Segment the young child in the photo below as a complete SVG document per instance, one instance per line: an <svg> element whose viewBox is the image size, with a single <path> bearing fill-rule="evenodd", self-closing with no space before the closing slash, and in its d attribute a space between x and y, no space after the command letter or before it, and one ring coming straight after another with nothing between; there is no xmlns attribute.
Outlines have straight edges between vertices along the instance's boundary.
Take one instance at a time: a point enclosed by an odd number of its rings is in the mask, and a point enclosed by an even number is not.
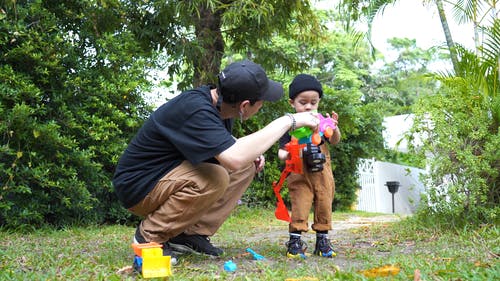
<svg viewBox="0 0 500 281"><path fill-rule="evenodd" d="M328 237L328 232L331 228L331 222L332 204L334 195L335 187L334 179L331 167L329 150L327 144L336 145L340 140L341 136L338 126L334 131L333 135L328 139L322 138L322 142L319 146L320 152L324 154L326 160L323 164L323 169L319 171L311 172L305 162L303 168L303 174L290 173L287 179L287 184L291 201L291 222L289 226L290 240L286 243L287 249L287 256L291 258L305 258L305 243L301 239L301 234L308 231L308 218L313 201L314 203L314 222L311 227L316 233L316 244L313 255L317 255L330 258L336 255ZM293 80L289 87L289 102L296 112L301 112L316 111L318 107L323 94L322 86L316 78L307 74L299 74ZM284 149L286 143L290 142L291 136L287 133L280 138L280 148L278 152L279 160L286 161L289 152ZM331 118L337 123L338 115L332 111ZM326 118L331 116L327 113Z"/></svg>

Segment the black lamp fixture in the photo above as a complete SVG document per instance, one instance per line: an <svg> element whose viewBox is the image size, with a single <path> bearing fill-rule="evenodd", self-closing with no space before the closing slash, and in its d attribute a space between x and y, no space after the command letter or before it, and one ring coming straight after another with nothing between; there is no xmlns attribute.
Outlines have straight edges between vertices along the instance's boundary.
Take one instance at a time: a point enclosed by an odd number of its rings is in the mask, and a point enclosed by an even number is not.
<svg viewBox="0 0 500 281"><path fill-rule="evenodd" d="M387 186L389 191L392 195L392 213L395 213L394 194L398 191L400 184L400 182L396 181L387 181L385 185Z"/></svg>

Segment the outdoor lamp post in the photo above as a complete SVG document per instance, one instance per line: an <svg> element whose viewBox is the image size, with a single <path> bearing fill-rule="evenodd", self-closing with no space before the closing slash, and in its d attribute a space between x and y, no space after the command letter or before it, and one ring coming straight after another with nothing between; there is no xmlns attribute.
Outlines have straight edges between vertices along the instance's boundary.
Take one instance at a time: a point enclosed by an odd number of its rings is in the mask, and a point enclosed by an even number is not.
<svg viewBox="0 0 500 281"><path fill-rule="evenodd" d="M395 213L394 195L398 190L400 185L400 182L396 181L387 181L386 183L386 187L387 185L389 191L392 195L392 213Z"/></svg>

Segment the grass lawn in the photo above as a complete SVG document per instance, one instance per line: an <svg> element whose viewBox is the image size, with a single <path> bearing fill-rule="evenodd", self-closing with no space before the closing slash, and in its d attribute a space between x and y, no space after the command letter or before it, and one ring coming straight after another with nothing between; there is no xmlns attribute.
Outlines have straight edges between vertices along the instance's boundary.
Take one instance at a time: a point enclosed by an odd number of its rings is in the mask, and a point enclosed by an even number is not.
<svg viewBox="0 0 500 281"><path fill-rule="evenodd" d="M180 256L179 264L172 268L173 275L167 280L354 280L500 280L500 238L498 226L488 225L482 227L458 230L425 228L408 219L386 220L394 216L384 216L355 212L333 214L334 230L329 233L339 255L332 259L310 256L305 260L290 260L285 257L288 224L274 218L274 210L252 209L240 206L212 239L212 243L225 249L224 257L216 258L194 255ZM143 278L129 270L133 260L133 253L130 245L135 228L117 225L77 227L60 230L43 229L29 234L1 231L2 239L0 243L0 280L135 280ZM223 271L224 262L232 259L239 268L233 273ZM312 253L316 234L309 232L303 236L309 246L308 251ZM390 266L398 273L387 277L368 277L383 275L382 266ZM257 262L245 252L248 247L266 258Z"/></svg>

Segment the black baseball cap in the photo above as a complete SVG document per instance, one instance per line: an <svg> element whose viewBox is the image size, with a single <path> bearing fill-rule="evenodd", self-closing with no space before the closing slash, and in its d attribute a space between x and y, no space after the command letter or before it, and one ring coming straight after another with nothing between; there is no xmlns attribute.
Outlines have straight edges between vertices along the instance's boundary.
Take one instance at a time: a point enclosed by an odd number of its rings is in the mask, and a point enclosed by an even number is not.
<svg viewBox="0 0 500 281"><path fill-rule="evenodd" d="M263 100L272 102L277 101L283 96L284 92L282 84L269 79L261 66L249 60L244 60L229 64L218 76L219 82L219 90L223 98L223 101L227 103L233 103L245 100L249 100L253 101L258 100Z"/></svg>

